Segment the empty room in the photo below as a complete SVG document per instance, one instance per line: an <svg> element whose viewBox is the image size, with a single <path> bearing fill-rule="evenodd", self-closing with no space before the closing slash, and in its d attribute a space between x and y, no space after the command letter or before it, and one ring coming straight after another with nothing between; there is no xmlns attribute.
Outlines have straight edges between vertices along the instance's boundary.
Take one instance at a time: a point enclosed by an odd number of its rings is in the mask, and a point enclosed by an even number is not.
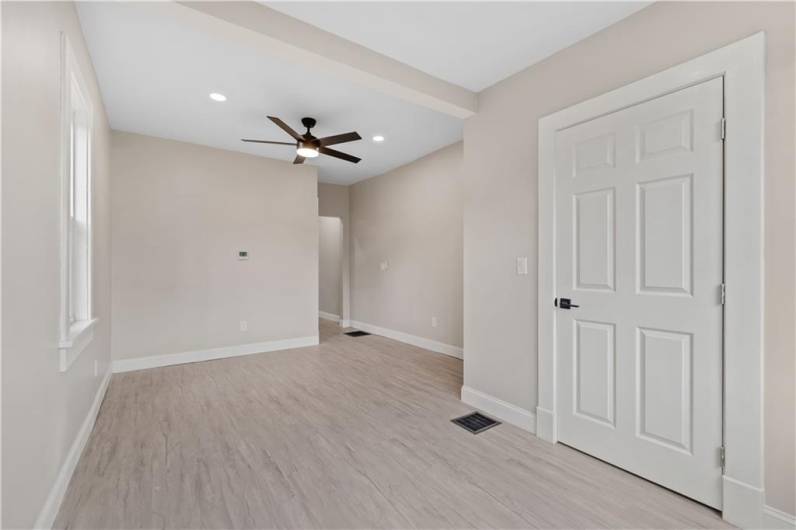
<svg viewBox="0 0 796 530"><path fill-rule="evenodd" d="M0 526L5 529L469 529L796 528L796 2L733 1L0 1Z"/></svg>

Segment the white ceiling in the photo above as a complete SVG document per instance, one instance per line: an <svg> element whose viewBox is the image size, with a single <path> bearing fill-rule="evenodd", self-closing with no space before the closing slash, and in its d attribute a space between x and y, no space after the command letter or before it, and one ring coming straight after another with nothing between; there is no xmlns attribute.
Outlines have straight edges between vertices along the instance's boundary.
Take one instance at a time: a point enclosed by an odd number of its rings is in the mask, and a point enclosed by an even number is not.
<svg viewBox="0 0 796 530"><path fill-rule="evenodd" d="M268 56L242 44L213 37L173 15L175 9L185 9L170 3L150 2L86 2L77 4L79 15L112 128L290 161L295 157L295 150L289 146L272 146L242 143L241 138L290 141L290 137L267 119L267 115L279 116L296 130L302 132L300 117L311 116L319 121L312 133L319 137L355 130L362 134L363 140L333 147L362 158L357 165L324 156L306 162L319 167L320 181L347 184L386 172L461 139L462 120L408 103L321 73ZM207 95L219 91L229 98L224 104L211 101ZM387 138L382 144L374 144L370 138L378 133Z"/></svg>
<svg viewBox="0 0 796 530"><path fill-rule="evenodd" d="M649 5L652 1L602 1L568 2L564 1L462 2L445 1L441 2L345 2L313 1L275 2L267 1L268 6L452 83L477 92L551 55Z"/></svg>
<svg viewBox="0 0 796 530"><path fill-rule="evenodd" d="M180 14L187 8L170 2L79 2L78 13L113 129L145 134L289 161L296 155L292 147L242 143L240 137L287 141L290 137L266 119L266 115L277 115L301 133L300 118L314 116L319 122L313 133L318 137L355 130L364 137L359 141L334 147L364 159L357 165L323 156L308 162L318 167L320 181L348 184L388 171L461 139L463 122L459 119L392 97L338 76L286 61L259 48L210 32ZM620 2L402 2L301 2L269 4L273 8L450 82L477 91L589 35L650 3ZM209 92L221 92L229 98L224 104L209 100ZM387 138L381 145L369 140L378 133Z"/></svg>

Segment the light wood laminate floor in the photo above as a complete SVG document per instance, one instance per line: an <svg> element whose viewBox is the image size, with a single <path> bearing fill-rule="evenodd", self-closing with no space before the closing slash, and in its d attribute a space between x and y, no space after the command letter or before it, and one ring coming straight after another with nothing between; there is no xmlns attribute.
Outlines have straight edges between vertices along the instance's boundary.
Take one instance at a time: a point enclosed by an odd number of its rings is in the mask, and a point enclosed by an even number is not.
<svg viewBox="0 0 796 530"><path fill-rule="evenodd" d="M462 379L462 361L376 336L349 339L332 323L321 321L321 346L113 375L93 432L71 482L55 524L57 528L565 528L666 528L725 527L715 511L562 445L550 445L517 428L504 424L478 435L470 434L448 421L472 409L458 400Z"/></svg>

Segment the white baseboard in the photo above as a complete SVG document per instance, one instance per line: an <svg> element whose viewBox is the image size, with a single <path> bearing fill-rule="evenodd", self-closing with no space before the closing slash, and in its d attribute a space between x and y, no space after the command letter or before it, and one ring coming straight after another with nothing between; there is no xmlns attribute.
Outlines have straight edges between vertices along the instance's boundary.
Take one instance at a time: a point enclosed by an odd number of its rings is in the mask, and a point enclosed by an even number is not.
<svg viewBox="0 0 796 530"><path fill-rule="evenodd" d="M412 335L402 332L380 327L363 322L351 320L349 326L344 327L353 327L370 333L379 335L435 352L440 353L461 359L463 359L463 348L447 344L425 338Z"/></svg>
<svg viewBox="0 0 796 530"><path fill-rule="evenodd" d="M461 390L461 400L466 403L487 413L507 423L511 424L534 434L536 430L536 418L534 413L490 395L466 386L463 386Z"/></svg>
<svg viewBox="0 0 796 530"><path fill-rule="evenodd" d="M340 327L344 328L348 328L351 327L351 321L349 320L341 320L340 323Z"/></svg>
<svg viewBox="0 0 796 530"><path fill-rule="evenodd" d="M319 318L336 322L340 322L340 317L341 316L330 313L323 311L319 311Z"/></svg>
<svg viewBox="0 0 796 530"><path fill-rule="evenodd" d="M740 528L749 529L756 529L761 528L762 524L764 500L764 491L760 488L748 484L723 474L723 492L722 515L723 519Z"/></svg>
<svg viewBox="0 0 796 530"><path fill-rule="evenodd" d="M91 406L70 448L54 482L46 500L34 524L35 529L48 529L52 528L72 476L92 431L112 374L110 369L104 377L96 393Z"/></svg>
<svg viewBox="0 0 796 530"><path fill-rule="evenodd" d="M773 530L792 530L796 529L796 516L767 505L763 509L763 524L761 528Z"/></svg>
<svg viewBox="0 0 796 530"><path fill-rule="evenodd" d="M254 354L319 345L319 336L303 337L222 347L209 349L126 359L113 360L113 372L118 373L167 366Z"/></svg>
<svg viewBox="0 0 796 530"><path fill-rule="evenodd" d="M539 438L552 443L557 443L557 435L555 431L555 417L553 412L542 407L536 406L536 434Z"/></svg>

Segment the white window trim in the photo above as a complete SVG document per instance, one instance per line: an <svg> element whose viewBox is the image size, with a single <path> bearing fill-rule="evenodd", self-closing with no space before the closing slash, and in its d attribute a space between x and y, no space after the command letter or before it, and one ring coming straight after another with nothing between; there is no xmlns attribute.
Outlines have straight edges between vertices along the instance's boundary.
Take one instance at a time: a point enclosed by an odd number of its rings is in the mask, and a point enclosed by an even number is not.
<svg viewBox="0 0 796 530"><path fill-rule="evenodd" d="M93 339L93 330L98 320L94 317L92 299L93 274L92 270L93 252L92 212L93 182L93 125L89 128L88 165L88 217L86 238L88 242L87 271L88 280L87 305L88 319L70 322L70 311L69 274L71 265L69 253L70 221L69 211L71 164L71 145L70 138L71 116L71 79L75 78L84 94L86 101L89 125L93 123L93 109L90 102L88 86L77 62L72 48L64 32L60 36L60 49L61 53L60 72L61 96L60 107L61 119L60 174L61 188L60 207L60 318L58 347L59 351L59 371L66 372Z"/></svg>
<svg viewBox="0 0 796 530"><path fill-rule="evenodd" d="M765 34L761 32L636 82L539 119L539 181L538 366L537 436L551 442L557 442L556 387L556 313L553 308L555 293L555 135L558 130L721 76L725 84L725 115L727 122L725 146L725 279L727 291L725 310L724 355L724 444L726 448L726 464L723 477L723 518L743 528L761 528L764 504L763 403L763 356L764 278L763 227L765 75Z"/></svg>

